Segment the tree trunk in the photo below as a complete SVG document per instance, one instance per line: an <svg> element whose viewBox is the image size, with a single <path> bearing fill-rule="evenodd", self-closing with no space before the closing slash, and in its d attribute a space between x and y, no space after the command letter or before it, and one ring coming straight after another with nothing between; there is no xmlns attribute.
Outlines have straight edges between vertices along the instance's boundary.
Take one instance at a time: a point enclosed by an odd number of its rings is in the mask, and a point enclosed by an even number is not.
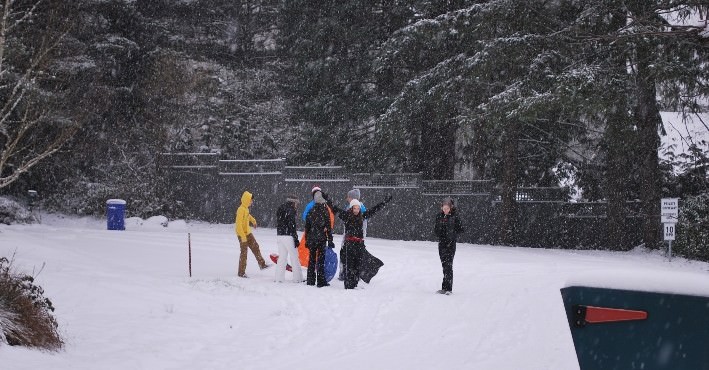
<svg viewBox="0 0 709 370"><path fill-rule="evenodd" d="M434 117L435 113L427 105L422 116L421 131L421 144L418 154L418 171L422 173L425 180L448 180L453 179L455 167L455 134L456 126L448 122L441 122Z"/></svg>
<svg viewBox="0 0 709 370"><path fill-rule="evenodd" d="M483 128L484 124L480 124L474 131L473 136L473 146L472 150L471 161L474 173L473 179L484 179L486 175L486 168L489 157L489 136L485 133Z"/></svg>
<svg viewBox="0 0 709 370"><path fill-rule="evenodd" d="M625 113L626 102L622 98L609 119L606 134L607 148L606 179L607 220L608 246L614 250L627 250L629 247L625 236L627 232L626 217L627 217L626 202L628 198L628 190L627 177L630 172L628 164L630 155L627 141L630 137L628 117Z"/></svg>
<svg viewBox="0 0 709 370"><path fill-rule="evenodd" d="M661 173L659 165L658 150L660 146L659 128L662 122L657 104L655 80L650 72L648 63L651 56L650 46L642 44L637 48L636 102L635 117L638 128L639 146L637 151L640 163L640 175L642 210L644 216L643 229L643 241L648 248L659 248L661 244L660 204L661 192Z"/></svg>
<svg viewBox="0 0 709 370"><path fill-rule="evenodd" d="M519 124L513 123L508 125L504 137L503 168L501 188L501 202L498 227L498 243L505 245L510 245L516 242L517 205L516 201L517 183L518 148L519 128Z"/></svg>

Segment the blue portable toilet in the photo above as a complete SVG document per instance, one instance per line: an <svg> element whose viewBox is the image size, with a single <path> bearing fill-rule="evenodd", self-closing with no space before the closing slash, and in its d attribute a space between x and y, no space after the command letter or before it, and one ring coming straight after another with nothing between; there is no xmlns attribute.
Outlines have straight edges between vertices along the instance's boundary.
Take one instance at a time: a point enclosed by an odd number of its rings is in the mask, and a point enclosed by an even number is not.
<svg viewBox="0 0 709 370"><path fill-rule="evenodd" d="M126 201L119 199L110 199L106 202L107 206L107 230L125 230L125 215Z"/></svg>

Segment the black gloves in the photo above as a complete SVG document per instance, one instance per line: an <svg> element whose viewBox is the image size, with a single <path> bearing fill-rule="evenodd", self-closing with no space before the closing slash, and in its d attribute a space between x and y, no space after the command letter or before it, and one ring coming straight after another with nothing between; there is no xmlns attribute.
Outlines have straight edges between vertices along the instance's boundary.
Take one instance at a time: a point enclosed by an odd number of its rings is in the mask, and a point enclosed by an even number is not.
<svg viewBox="0 0 709 370"><path fill-rule="evenodd" d="M333 249L334 249L335 245L333 241L328 241L328 248Z"/></svg>
<svg viewBox="0 0 709 370"><path fill-rule="evenodd" d="M322 193L323 199L325 199L327 205L330 209L334 211L333 206L332 200L330 198L328 194L324 193Z"/></svg>

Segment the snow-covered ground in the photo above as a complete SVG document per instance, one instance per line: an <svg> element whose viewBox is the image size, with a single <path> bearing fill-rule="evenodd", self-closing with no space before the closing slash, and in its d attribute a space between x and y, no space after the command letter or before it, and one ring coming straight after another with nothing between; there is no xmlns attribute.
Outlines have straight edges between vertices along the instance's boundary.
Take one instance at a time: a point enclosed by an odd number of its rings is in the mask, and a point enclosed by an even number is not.
<svg viewBox="0 0 709 370"><path fill-rule="evenodd" d="M658 253L641 251L626 253L529 249L459 244L455 260L454 295L444 296L433 293L440 288L441 270L435 243L368 239L368 249L386 263L377 276L360 290L344 291L341 281L320 290L303 284L273 283L273 268L261 271L250 254L247 271L251 279L236 278L238 248L232 226L173 222L162 228L163 220L129 220L126 231L106 231L103 221L44 215L42 225L0 226L0 255L15 255L15 267L30 273L47 263L37 278L56 307L55 312L66 340L66 349L58 354L5 346L0 347L1 369L74 369L292 369L579 369L559 290L572 280L604 277L603 285L633 279L635 285L680 281L685 289L709 294L709 265L678 259L669 262ZM265 256L276 251L274 229L254 230ZM192 238L193 277L187 277L187 232Z"/></svg>

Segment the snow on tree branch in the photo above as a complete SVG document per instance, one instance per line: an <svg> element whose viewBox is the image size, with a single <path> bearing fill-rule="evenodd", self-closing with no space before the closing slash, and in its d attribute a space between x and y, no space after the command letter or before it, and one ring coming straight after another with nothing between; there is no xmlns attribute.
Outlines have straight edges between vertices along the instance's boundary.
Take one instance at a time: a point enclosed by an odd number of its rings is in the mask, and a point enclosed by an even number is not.
<svg viewBox="0 0 709 370"><path fill-rule="evenodd" d="M67 32L54 37L39 36L38 44L27 48L33 51L25 60L7 59L22 42L21 38L35 36L21 33L17 27L24 23L31 23L42 0L37 1L30 6L21 8L12 0L5 0L0 21L0 88L4 101L0 101L0 188L8 186L34 166L60 149L62 145L68 141L79 128L74 122L57 122L49 119L44 104L35 104L32 97L43 94L36 79L43 74L43 67L51 54L59 44Z"/></svg>

